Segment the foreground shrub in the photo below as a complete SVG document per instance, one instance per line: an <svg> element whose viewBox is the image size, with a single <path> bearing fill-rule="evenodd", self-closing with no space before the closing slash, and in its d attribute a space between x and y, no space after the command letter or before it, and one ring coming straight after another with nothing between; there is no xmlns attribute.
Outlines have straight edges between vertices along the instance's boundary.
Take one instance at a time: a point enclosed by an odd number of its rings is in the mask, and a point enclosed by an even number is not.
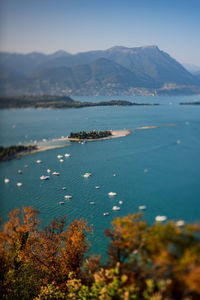
<svg viewBox="0 0 200 300"><path fill-rule="evenodd" d="M200 226L196 224L188 224L180 227L178 223L170 222L163 224L158 222L150 226L145 222L141 213L114 219L111 229L106 230L105 235L110 238L110 244L108 248L108 256L106 264L101 264L99 256L93 256L86 260L85 254L88 249L86 234L92 231L85 220L75 220L70 224L66 225L66 217L52 221L43 229L39 230L38 212L31 207L24 207L21 211L17 209L10 213L10 219L2 227L0 234L0 285L0 293L1 299L85 299L96 299L109 300L113 299L162 300L200 300Z"/></svg>

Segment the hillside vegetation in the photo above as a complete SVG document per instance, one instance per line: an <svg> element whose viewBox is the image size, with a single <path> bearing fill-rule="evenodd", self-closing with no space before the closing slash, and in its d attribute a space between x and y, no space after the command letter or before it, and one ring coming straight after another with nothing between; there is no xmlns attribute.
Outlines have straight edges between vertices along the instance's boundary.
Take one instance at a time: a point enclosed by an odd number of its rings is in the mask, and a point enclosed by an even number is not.
<svg viewBox="0 0 200 300"><path fill-rule="evenodd" d="M47 55L40 53L20 54L4 53L0 53L0 94L9 95L33 94L68 95L105 95L109 96L116 95L143 95L200 93L200 82L199 77L192 74L188 71L178 62L156 46L137 47L129 48L116 46L106 50L91 51L79 53L73 55L63 51L59 51L51 55Z"/></svg>

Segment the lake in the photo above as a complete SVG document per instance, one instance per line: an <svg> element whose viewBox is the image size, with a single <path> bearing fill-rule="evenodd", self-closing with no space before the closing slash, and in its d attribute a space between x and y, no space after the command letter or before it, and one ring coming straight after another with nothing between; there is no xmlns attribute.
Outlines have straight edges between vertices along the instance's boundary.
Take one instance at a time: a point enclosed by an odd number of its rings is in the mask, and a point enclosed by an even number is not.
<svg viewBox="0 0 200 300"><path fill-rule="evenodd" d="M100 141L87 142L85 145L67 142L66 147L33 154L16 159L4 162L0 164L1 215L4 221L9 211L17 207L33 205L36 209L40 209L42 224L47 224L50 219L58 216L67 215L69 222L75 218L86 218L89 224L93 224L94 234L91 239L92 251L104 253L107 241L103 235L104 229L110 227L112 218L138 212L138 205L147 205L144 218L150 223L154 222L157 215L164 215L171 220L177 220L182 219L189 222L195 222L200 220L200 191L199 187L200 175L200 106L181 106L178 102L200 100L200 96L168 97L125 97L74 97L75 100L86 101L101 101L115 99L127 100L140 103L160 103L161 106L93 107L78 109L13 109L0 111L0 144L5 146L17 144L40 142L46 138L49 144L53 139L68 135L71 131L75 132L81 130L132 129L131 134L122 138ZM45 175L48 168L54 171L60 172L60 176L51 175L49 181L41 181L40 176ZM141 126L161 125L172 124L177 124L173 127L163 126L159 128L144 130L132 130ZM58 154L64 155L66 153L72 154L61 163L57 157ZM81 176L88 171L93 174L88 179ZM112 206L121 206L120 211L113 211ZM107 196L110 191L118 193L113 197ZM64 199L65 194L73 196L68 200ZM16 182L23 182L22 187L17 187ZM11 179L9 184L4 183L5 178ZM18 169L23 169L23 174L17 174ZM109 216L103 216L103 212L109 212ZM35 163L38 159L42 160L41 164ZM64 201L63 206L58 203ZM23 167L28 164L28 168ZM120 205L119 201L124 201ZM99 189L94 188L98 185ZM61 189L65 186L66 190Z"/></svg>

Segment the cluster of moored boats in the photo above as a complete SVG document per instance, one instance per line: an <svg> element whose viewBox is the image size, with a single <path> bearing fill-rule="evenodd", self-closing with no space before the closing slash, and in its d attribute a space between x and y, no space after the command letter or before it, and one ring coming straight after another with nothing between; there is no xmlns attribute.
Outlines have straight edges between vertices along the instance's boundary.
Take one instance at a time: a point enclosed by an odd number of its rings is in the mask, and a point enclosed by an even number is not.
<svg viewBox="0 0 200 300"><path fill-rule="evenodd" d="M49 175L44 175L40 176L40 180L49 180L50 178L50 174L54 176L59 176L60 174L59 172L55 171L51 172L50 168L49 170L48 168L46 171ZM159 215L155 217L155 221L158 222L163 222L167 220L167 218L168 217ZM64 156L67 158L71 156L69 153L67 153L63 155L58 154L57 157L61 163L64 161L64 159L63 161ZM180 227L185 225L185 223L183 220L179 220L175 223L177 227ZM113 211L118 211L122 208L120 206L114 205L112 208ZM92 175L91 173L87 172L83 174L82 177L87 178L91 177ZM117 193L112 191L108 193L109 198L110 197L114 197L118 194ZM141 211L146 210L146 205L141 205L137 208ZM72 197L72 195L66 195L63 197L67 200L71 199ZM3 182L7 184L11 181L10 180L9 178L5 178ZM21 182L17 182L16 186L20 187L24 184ZM109 216L109 212L105 212L104 211L103 216ZM41 164L43 162L42 161L38 159L36 162L37 164ZM120 200L118 201L119 205L122 205L124 203L122 202L124 201ZM18 170L17 173L19 174L23 174L23 172L22 170ZM93 205L96 203L94 201L90 201L90 204ZM143 173L147 173L149 169L145 169ZM100 189L100 186L98 185L94 187L97 189ZM60 201L59 204L61 204L61 205L65 203L64 201ZM62 190L66 190L66 187L64 186L63 185ZM28 165L25 165L24 168L28 168ZM115 177L116 176L116 172L112 175Z"/></svg>

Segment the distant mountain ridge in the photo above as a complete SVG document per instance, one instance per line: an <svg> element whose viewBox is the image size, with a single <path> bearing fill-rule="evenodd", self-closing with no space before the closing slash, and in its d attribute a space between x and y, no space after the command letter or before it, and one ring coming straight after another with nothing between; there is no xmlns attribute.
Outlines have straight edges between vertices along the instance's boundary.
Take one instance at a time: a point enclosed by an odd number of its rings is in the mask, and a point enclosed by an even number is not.
<svg viewBox="0 0 200 300"><path fill-rule="evenodd" d="M199 78L188 71L179 63L171 57L165 52L153 45L140 47L129 48L121 46L115 46L106 50L100 50L71 54L65 51L58 51L49 55L35 52L28 54L22 54L0 53L0 94L44 94L77 95L132 95L161 94L192 93L200 93L200 82Z"/></svg>

